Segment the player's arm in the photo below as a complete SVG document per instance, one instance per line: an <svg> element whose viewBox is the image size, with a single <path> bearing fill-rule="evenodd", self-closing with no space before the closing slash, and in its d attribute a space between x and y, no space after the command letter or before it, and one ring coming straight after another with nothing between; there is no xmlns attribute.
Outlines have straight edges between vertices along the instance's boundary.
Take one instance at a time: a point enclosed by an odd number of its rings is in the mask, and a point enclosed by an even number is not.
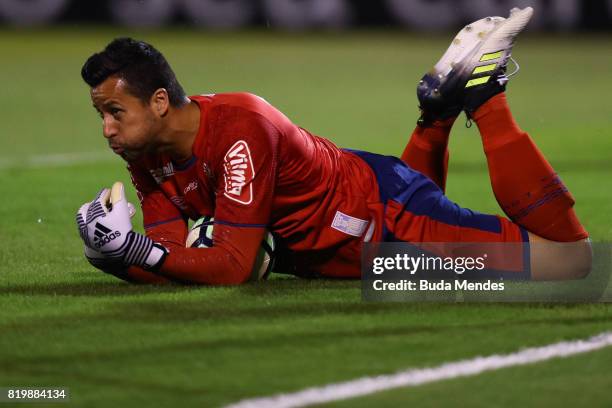
<svg viewBox="0 0 612 408"><path fill-rule="evenodd" d="M167 278L157 275L136 266L126 266L121 259L107 257L97 249L90 248L87 238L85 240L84 255L90 264L96 268L106 273L132 283L138 283L161 284L171 282ZM77 222L79 225L79 230L83 231L82 236L87 234L87 229L85 221L89 212L90 203L85 203L79 210L77 217ZM133 205L129 212L130 219L133 214Z"/></svg>
<svg viewBox="0 0 612 408"><path fill-rule="evenodd" d="M132 230L128 205L122 183L115 183L112 190L105 189L91 202L80 208L77 221L86 245L86 255L91 264L105 272L127 281L135 283L164 283L172 281L201 284L239 284L249 279L255 258L263 237L264 229L261 225L228 225L224 223L218 224L213 233L214 246L210 248L185 248L184 244L186 227L183 220L170 218L166 220L147 225L147 236L136 233ZM160 214L151 210L165 203L162 199L156 200L154 196L140 196L146 221L153 214ZM95 242L101 231L112 235L111 239ZM104 215L91 218L94 212L100 212ZM260 199L258 209L266 202Z"/></svg>
<svg viewBox="0 0 612 408"><path fill-rule="evenodd" d="M131 163L128 167L133 185L136 190L140 203L143 216L143 222L146 236L168 249L183 247L187 234L187 219L159 188L152 176L143 168L136 163ZM170 283L170 279L137 266L131 266L113 275L132 283Z"/></svg>
<svg viewBox="0 0 612 408"><path fill-rule="evenodd" d="M183 216L170 200L166 198L148 172L135 162L127 166L137 192L143 212L145 228L148 237L159 246L165 248L183 244L187 233L187 225ZM106 273L113 275L123 280L133 283L169 283L169 279L136 265L126 265L123 259L115 254L111 256L103 253L101 247L88 239L88 226L101 215L107 214L111 211L107 206L111 200L111 190L103 189L93 202L82 205L77 215L77 221L81 235L85 243L85 255L90 264ZM120 200L123 193L123 187L115 186L115 200ZM121 223L127 225L131 231L131 223L128 218Z"/></svg>
<svg viewBox="0 0 612 408"><path fill-rule="evenodd" d="M146 235L154 241L161 244L168 250L168 254L163 264L155 274L135 266L130 266L122 275L115 276L128 281L138 283L150 283L175 282L214 285L244 283L249 277L258 251L262 241L265 229L261 227L250 228L246 227L237 227L220 224L215 225L213 232L214 247L210 248L185 248L187 230L186 222L181 216L174 216L168 217L169 210L162 210L167 206L163 197L155 195L143 196L142 206L145 222ZM165 214L165 220L153 221L160 214Z"/></svg>
<svg viewBox="0 0 612 408"><path fill-rule="evenodd" d="M141 197L147 230L146 237L132 231L124 195L117 201L107 215L100 217L100 222L112 231L116 230L130 239L121 238L101 248L101 252L121 259L124 264L139 266L173 281L202 284L239 284L249 279L270 213L275 178L278 135L276 129L258 114L241 112L224 112L224 125L213 134L222 159L215 163L214 171L218 176L215 217L217 225L213 231L213 248L184 248L187 230L185 220L175 219L159 209L155 210L156 206L165 206L166 202L152 190ZM150 214L158 215L163 212L167 217L150 225ZM128 280L137 279L136 274L130 274ZM164 251L163 257L157 255L162 247ZM95 232L90 229L88 233L92 237ZM236 134L245 136L237 139Z"/></svg>
<svg viewBox="0 0 612 408"><path fill-rule="evenodd" d="M173 280L203 284L237 284L248 281L269 220L276 177L276 172L279 132L264 116L239 108L220 107L219 112L210 111L209 115L219 114L224 119L211 136L215 140L219 161L213 164L213 171L217 176L215 207L215 226L213 230L213 248L186 248L182 246L173 246L158 273Z"/></svg>
<svg viewBox="0 0 612 408"><path fill-rule="evenodd" d="M157 190L141 196L141 207L143 214L145 232L147 237L160 244L169 250L175 248L184 246L187 230L187 223L185 218L161 191ZM125 280L132 283L152 283L159 284L172 282L172 280L159 274L154 273L137 266L129 266L118 273L114 275L121 279Z"/></svg>
<svg viewBox="0 0 612 408"><path fill-rule="evenodd" d="M239 227L216 224L213 231L213 248L193 248L177 247L170 250L166 260L157 273L172 280L187 283L211 285L232 285L244 283L249 280L257 254L262 242L265 230L264 228Z"/></svg>

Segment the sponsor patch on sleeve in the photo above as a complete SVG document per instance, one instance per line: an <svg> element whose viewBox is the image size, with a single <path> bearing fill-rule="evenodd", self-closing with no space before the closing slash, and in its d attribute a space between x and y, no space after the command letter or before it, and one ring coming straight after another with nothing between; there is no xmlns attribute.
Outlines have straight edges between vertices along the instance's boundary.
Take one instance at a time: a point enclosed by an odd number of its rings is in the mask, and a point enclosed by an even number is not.
<svg viewBox="0 0 612 408"><path fill-rule="evenodd" d="M250 150L247 143L242 140L238 140L227 152L224 158L224 184L225 182L224 195L228 198L242 204L247 205L251 203L253 199L253 188L252 181L255 177L255 173Z"/></svg>
<svg viewBox="0 0 612 408"><path fill-rule="evenodd" d="M354 217L350 216L339 211L337 211L334 218L331 227L346 234L358 237L362 236L365 231L368 224L368 220L364 220Z"/></svg>

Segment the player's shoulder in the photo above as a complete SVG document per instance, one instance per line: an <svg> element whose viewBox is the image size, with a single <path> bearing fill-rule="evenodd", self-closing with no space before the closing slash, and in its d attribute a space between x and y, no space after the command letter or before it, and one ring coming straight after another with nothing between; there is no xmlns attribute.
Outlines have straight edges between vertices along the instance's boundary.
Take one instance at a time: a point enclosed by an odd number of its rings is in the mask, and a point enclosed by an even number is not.
<svg viewBox="0 0 612 408"><path fill-rule="evenodd" d="M204 95L200 98L206 98L208 105L208 111L211 118L219 118L221 117L225 119L255 121L257 122L263 120L271 123L277 127L283 128L291 123L287 117L275 107L262 97L248 92L238 92L234 93L224 93Z"/></svg>
<svg viewBox="0 0 612 408"><path fill-rule="evenodd" d="M257 110L270 105L265 99L252 93L244 92L236 92L234 93L222 93L213 95L211 101L211 106L227 106L241 108L249 110Z"/></svg>
<svg viewBox="0 0 612 408"><path fill-rule="evenodd" d="M200 104L205 103L208 109L227 109L236 108L256 112L263 110L271 106L264 98L254 94L246 92L237 92L235 93L227 93L205 94L190 96L190 99L198 101Z"/></svg>

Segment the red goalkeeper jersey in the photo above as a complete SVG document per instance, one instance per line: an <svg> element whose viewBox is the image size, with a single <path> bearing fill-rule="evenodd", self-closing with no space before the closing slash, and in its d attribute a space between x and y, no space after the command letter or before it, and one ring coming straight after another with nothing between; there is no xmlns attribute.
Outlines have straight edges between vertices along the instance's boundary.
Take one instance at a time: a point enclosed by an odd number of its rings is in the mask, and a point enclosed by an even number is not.
<svg viewBox="0 0 612 408"><path fill-rule="evenodd" d="M141 201L147 236L169 248L169 254L160 271L162 275L175 280L209 284L226 284L239 283L248 279L265 230L271 230L280 240L279 271L301 275L318 275L340 277L359 277L360 246L374 234L376 214L382 212L376 178L371 168L356 155L342 150L329 141L314 135L294 124L279 111L262 99L252 94L238 93L190 97L199 105L201 112L200 127L192 149L193 155L186 163L176 164L165 154L149 156L127 164ZM187 219L195 220L204 215L214 215L213 248L186 248Z"/></svg>

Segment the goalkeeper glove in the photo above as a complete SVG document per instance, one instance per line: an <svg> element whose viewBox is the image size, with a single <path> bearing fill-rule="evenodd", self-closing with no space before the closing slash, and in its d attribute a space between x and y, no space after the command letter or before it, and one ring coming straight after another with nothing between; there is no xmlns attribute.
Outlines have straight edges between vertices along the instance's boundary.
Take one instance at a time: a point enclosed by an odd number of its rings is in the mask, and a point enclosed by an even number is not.
<svg viewBox="0 0 612 408"><path fill-rule="evenodd" d="M163 262L168 252L162 245L153 242L150 238L133 231L130 219L130 205L127 201L122 183L116 181L111 190L103 189L91 203L80 208L77 217L80 235L88 248L104 256L104 263L113 264L121 263L126 266L135 265L148 270L157 270ZM86 250L86 255L92 265L101 264L98 256L88 256Z"/></svg>
<svg viewBox="0 0 612 408"><path fill-rule="evenodd" d="M122 261L112 258L108 258L98 251L92 249L88 246L84 244L84 254L86 258L91 265L105 273L117 276L124 276L126 268ZM79 210L77 214L77 223L82 237L86 237L86 231L84 217L86 218L91 203L85 203ZM135 214L135 210L132 204L128 203L130 218L132 218ZM100 194L110 194L109 190L105 189L100 192Z"/></svg>

